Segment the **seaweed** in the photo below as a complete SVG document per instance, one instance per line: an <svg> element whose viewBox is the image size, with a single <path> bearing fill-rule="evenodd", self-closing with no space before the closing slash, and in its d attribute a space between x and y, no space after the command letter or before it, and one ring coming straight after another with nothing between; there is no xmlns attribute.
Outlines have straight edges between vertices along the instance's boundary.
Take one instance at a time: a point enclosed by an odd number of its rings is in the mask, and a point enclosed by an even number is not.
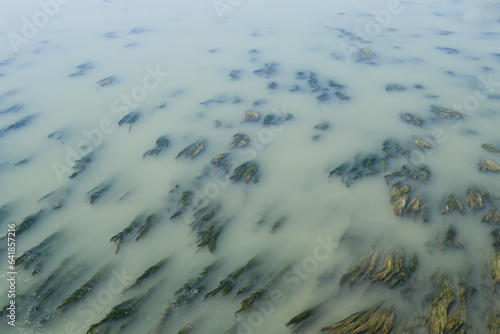
<svg viewBox="0 0 500 334"><path fill-rule="evenodd" d="M149 215L146 219L146 222L140 227L137 233L138 233L138 235L135 240L136 242L144 236L157 221L157 219L156 215L152 214L153 215Z"/></svg>
<svg viewBox="0 0 500 334"><path fill-rule="evenodd" d="M242 180L246 183L252 179L253 178L254 183L257 183L259 178L258 169L258 165L256 162L252 161L247 161L236 168L230 178L234 182L241 180Z"/></svg>
<svg viewBox="0 0 500 334"><path fill-rule="evenodd" d="M319 130L325 130L329 128L329 122L325 121L322 122L314 126L313 128Z"/></svg>
<svg viewBox="0 0 500 334"><path fill-rule="evenodd" d="M391 288L399 284L403 284L415 270L417 266L417 258L414 254L410 259L405 259L403 251L400 247L389 252L384 262L382 269L374 273L370 278L371 282L379 282L383 284L387 284L389 288Z"/></svg>
<svg viewBox="0 0 500 334"><path fill-rule="evenodd" d="M178 158L183 155L187 158L187 157L191 156L191 159L193 159L200 154L204 150L206 142L205 140L199 140L195 142L188 146L180 152L179 151L178 155L175 157Z"/></svg>
<svg viewBox="0 0 500 334"><path fill-rule="evenodd" d="M208 298L216 295L222 291L222 296L223 296L230 292L237 283L241 276L247 272L250 269L254 267L260 263L258 259L254 257L247 262L244 266L238 268L232 272L225 278L220 281L218 287L206 293L204 300Z"/></svg>
<svg viewBox="0 0 500 334"><path fill-rule="evenodd" d="M63 188L57 189L44 196L38 200L38 202L45 201L47 201L51 206L53 210L61 208L64 204L67 198L70 193L70 188L64 187Z"/></svg>
<svg viewBox="0 0 500 334"><path fill-rule="evenodd" d="M75 77L84 75L87 71L88 70L92 68L92 64L90 63L84 63L82 64L77 66L76 65L75 70L77 70L69 75L71 77Z"/></svg>
<svg viewBox="0 0 500 334"><path fill-rule="evenodd" d="M456 209L463 215L465 211L463 206L459 199L452 193L450 193L445 203L445 208L443 212L441 214L443 215L448 213Z"/></svg>
<svg viewBox="0 0 500 334"><path fill-rule="evenodd" d="M494 222L498 224L500 224L500 213L498 210L498 208L494 207L495 208L491 208L486 212L484 213L481 219L481 222Z"/></svg>
<svg viewBox="0 0 500 334"><path fill-rule="evenodd" d="M75 165L71 168L75 171L68 177L71 179L75 178L78 175L86 168L93 159L94 157L94 152L91 152L82 157L82 158L75 161Z"/></svg>
<svg viewBox="0 0 500 334"><path fill-rule="evenodd" d="M129 299L113 307L113 308L102 320L97 323L91 325L86 333L87 334L93 334L100 333L100 328L104 326L109 326L110 324L129 316L139 309L140 306L144 301L152 292L155 288L155 286L143 294Z"/></svg>
<svg viewBox="0 0 500 334"><path fill-rule="evenodd" d="M422 139L417 136L413 136L414 143L415 143L418 148L422 151L424 151L424 149L432 149L433 147L430 143Z"/></svg>
<svg viewBox="0 0 500 334"><path fill-rule="evenodd" d="M211 161L212 164L218 167L224 168L224 169L227 173L230 167L230 163L229 156L230 158L230 153L222 153L213 158Z"/></svg>
<svg viewBox="0 0 500 334"><path fill-rule="evenodd" d="M431 334L443 333L445 331L448 320L448 310L452 302L455 301L455 288L446 275L442 274L437 280L438 290L437 294L431 298L431 303L426 314L423 319L423 324L429 328Z"/></svg>
<svg viewBox="0 0 500 334"><path fill-rule="evenodd" d="M292 333L297 333L301 332L313 321L314 321L323 305L324 304L318 304L303 311L288 321L285 325L287 327L293 327Z"/></svg>
<svg viewBox="0 0 500 334"><path fill-rule="evenodd" d="M17 228L15 232L16 237L19 237L20 234L30 228L38 221L44 210L42 208L40 211L34 214L28 216L24 218L22 222ZM5 238L5 236L0 239L1 240Z"/></svg>
<svg viewBox="0 0 500 334"><path fill-rule="evenodd" d="M408 194L413 190L412 186L408 184L404 184L400 182L397 182L391 186L389 190L390 197L390 201L391 201L394 214L400 216L402 215L409 197Z"/></svg>
<svg viewBox="0 0 500 334"><path fill-rule="evenodd" d="M32 114L24 117L20 119L16 122L8 126L1 129L0 130L0 138L8 132L13 130L17 130L26 126L30 124L35 119L36 115Z"/></svg>
<svg viewBox="0 0 500 334"><path fill-rule="evenodd" d="M186 191L182 193L178 202L179 209L169 218L172 219L182 214L186 208L190 205L195 194L191 191Z"/></svg>
<svg viewBox="0 0 500 334"><path fill-rule="evenodd" d="M496 163L486 158L481 158L479 163L478 163L480 171L485 172L489 171L494 172L500 172L500 166Z"/></svg>
<svg viewBox="0 0 500 334"><path fill-rule="evenodd" d="M111 187L111 183L109 182L103 182L91 190L87 193L87 201L92 205L108 191Z"/></svg>
<svg viewBox="0 0 500 334"><path fill-rule="evenodd" d="M475 187L471 185L469 185L466 191L466 200L469 205L471 208L473 213L479 209L483 208L483 199L482 195L479 190Z"/></svg>
<svg viewBox="0 0 500 334"><path fill-rule="evenodd" d="M468 115L452 109L446 109L442 107L434 105L432 105L431 108L431 112L435 114L441 118L448 120L453 119L462 119Z"/></svg>
<svg viewBox="0 0 500 334"><path fill-rule="evenodd" d="M258 289L254 292L248 297L241 302L241 308L235 312L235 317L240 313L249 310L256 301L262 299L277 280L283 276L290 268L290 265L287 265L274 277L263 286L262 288Z"/></svg>
<svg viewBox="0 0 500 334"><path fill-rule="evenodd" d="M447 229L437 237L436 242L436 243L440 251L447 249L462 248L463 246L461 241L456 239L457 233L456 228L452 225L450 225L448 229Z"/></svg>
<svg viewBox="0 0 500 334"><path fill-rule="evenodd" d="M487 333L490 334L496 334L500 332L500 312L495 312L490 308L489 307L485 313L486 326L488 331Z"/></svg>
<svg viewBox="0 0 500 334"><path fill-rule="evenodd" d="M110 242L114 242L117 246L117 248L115 252L115 254L118 252L124 241L126 236L131 233L134 229L140 225L142 220L143 220L143 216L141 215L137 217L127 226L127 227L117 234L113 236L110 240Z"/></svg>
<svg viewBox="0 0 500 334"><path fill-rule="evenodd" d="M238 148L243 147L249 144L250 140L250 138L248 135L241 133L235 133L237 134L233 135L233 140L229 147L232 148Z"/></svg>
<svg viewBox="0 0 500 334"><path fill-rule="evenodd" d="M387 84L385 88L386 91L399 91L406 90L406 87L400 84L394 83L390 83L392 84Z"/></svg>
<svg viewBox="0 0 500 334"><path fill-rule="evenodd" d="M482 148L488 151L493 153L500 154L500 150L494 147L492 144L485 143L481 145Z"/></svg>
<svg viewBox="0 0 500 334"><path fill-rule="evenodd" d="M330 334L355 334L359 333L386 334L390 332L393 326L395 313L393 305L387 304L381 304L383 305L378 305L357 313L353 314L339 322L327 327L322 328L321 331L329 331Z"/></svg>
<svg viewBox="0 0 500 334"><path fill-rule="evenodd" d="M256 71L252 72L259 76L261 76L267 78L271 76L276 72L276 68L278 65L277 63L273 62L269 63L266 63L262 69L254 70Z"/></svg>
<svg viewBox="0 0 500 334"><path fill-rule="evenodd" d="M63 313L70 307L74 304L80 301L96 286L106 277L110 270L110 266L105 266L97 272L84 284L80 288L75 291L66 299L55 309Z"/></svg>
<svg viewBox="0 0 500 334"><path fill-rule="evenodd" d="M140 113L138 112L130 112L130 113L126 115L118 122L118 126L121 126L125 124L129 124L129 131L130 133L133 124L137 122L140 116Z"/></svg>
<svg viewBox="0 0 500 334"><path fill-rule="evenodd" d="M424 125L425 121L424 119L420 117L413 114L407 113L403 114L400 115L400 116L403 121L409 124L412 124L420 127Z"/></svg>
<svg viewBox="0 0 500 334"><path fill-rule="evenodd" d="M195 300L205 289L204 283L208 276L214 269L218 267L218 263L216 262L204 268L199 275L195 278L191 279L187 282L179 289L175 293L175 300L168 304L163 314L156 327L157 332L161 332L162 327L166 322L174 310L179 308L186 304L188 304Z"/></svg>
<svg viewBox="0 0 500 334"><path fill-rule="evenodd" d="M145 270L143 274L137 278L134 284L127 289L128 290L132 289L136 287L156 272L160 270L168 260L168 257L163 259L154 265Z"/></svg>
<svg viewBox="0 0 500 334"><path fill-rule="evenodd" d="M59 239L62 234L61 232L55 232L46 238L36 246L26 251L21 255L16 258L15 263L16 266L23 265L24 263L24 269L28 269L32 264L40 259L42 255L48 255L50 251L49 250L52 246L54 242Z"/></svg>
<svg viewBox="0 0 500 334"><path fill-rule="evenodd" d="M493 241L492 244L494 250L493 254L489 257L490 271L492 281L493 285L493 291L496 285L500 284L500 229L498 228L490 233L490 235Z"/></svg>
<svg viewBox="0 0 500 334"><path fill-rule="evenodd" d="M349 269L349 271L342 276L340 280L340 285L341 285L350 278L349 288L359 279L363 280L371 275L375 267L378 257L378 249L373 249L363 255L356 265Z"/></svg>
<svg viewBox="0 0 500 334"><path fill-rule="evenodd" d="M163 150L169 146L169 141L167 137L165 136L161 136L156 140L156 144L155 148L151 149L147 151L143 154L143 158L150 156L154 157L158 156L161 152Z"/></svg>
<svg viewBox="0 0 500 334"><path fill-rule="evenodd" d="M110 76L96 82L96 84L97 84L101 87L107 86L115 82L116 78L114 76Z"/></svg>
<svg viewBox="0 0 500 334"><path fill-rule="evenodd" d="M253 110L249 110L245 112L245 122L256 122L258 121L260 117L259 113Z"/></svg>

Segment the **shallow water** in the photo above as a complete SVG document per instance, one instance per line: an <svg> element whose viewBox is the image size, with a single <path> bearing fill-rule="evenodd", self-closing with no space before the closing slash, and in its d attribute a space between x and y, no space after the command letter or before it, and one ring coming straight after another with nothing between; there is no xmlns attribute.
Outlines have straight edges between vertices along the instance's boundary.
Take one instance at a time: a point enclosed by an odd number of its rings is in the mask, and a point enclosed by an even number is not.
<svg viewBox="0 0 500 334"><path fill-rule="evenodd" d="M322 303L320 311L297 332L310 334L382 302L395 306L394 334L403 323L417 333L429 332L429 325L422 322L436 293L436 277L445 273L455 287L455 298L448 311L448 317L456 310L461 279L477 290L467 302L468 324L479 333L487 333L485 311L500 312L500 307L488 260L494 250L490 233L496 226L480 222L487 209L498 206L498 199L484 200L484 207L474 214L464 198L469 184L500 193L499 173L480 172L477 165L482 156L500 164L500 156L480 147L487 142L499 149L500 65L500 3L496 1L420 1L398 2L372 1L273 1L190 1L182 2L147 2L90 1L62 3L32 37L22 33L24 16L30 21L45 10L35 1L5 4L10 9L0 14L0 130L0 159L2 234L7 234L8 224L20 226L25 218L42 210L37 221L16 236L16 258L57 233L30 266L19 264L15 271L16 298L9 298L7 239L0 241L1 307L15 299L15 328L3 311L0 325L2 332L84 333L105 318L116 305L146 295L117 321L104 323L95 333L175 333L192 322L191 333L292 333L286 323L304 310ZM375 271L381 269L387 253L401 247L407 260L414 254L419 263L404 283L392 287L366 279L351 286L338 281L371 248L380 251ZM404 180L415 186L411 198L421 193L427 201L429 220L394 215L388 189L384 176L406 165L415 169L423 163L432 171L427 183ZM382 143L390 138L406 146L411 153L390 159L387 170L355 180L328 175L338 165L372 153L383 158ZM190 226L197 211L209 205L200 218L218 204L213 232L221 228L212 253L206 245L198 248L202 236ZM231 291L203 299L222 280L256 256L259 263L237 277ZM137 241L140 226L135 226L119 248L110 239L128 227L139 215L141 225L154 213L157 222ZM229 180L237 166L254 160L260 169L258 183ZM99 281L64 312L56 308L103 268L107 268ZM439 250L435 239L454 225L461 248ZM463 120L446 121L430 112L433 104L468 114ZM456 210L442 216L448 193L456 193L466 210L462 216ZM205 140L204 150L195 158L175 156L197 140ZM227 171L210 163L212 157L230 151L230 165ZM142 157L164 135L170 144L155 157ZM247 147L229 149L235 133L243 133L251 137ZM263 125L264 116L272 113L283 118L288 112L294 117L275 125ZM92 161L73 179L75 161L92 152ZM400 114L412 113L426 120L422 127L402 122ZM166 258L166 263L134 288L129 288L149 268ZM243 301L257 291L264 291L248 311L237 313ZM201 282L187 291L175 293L215 262ZM179 198L188 190L194 197L179 216L169 218L180 209ZM111 186L90 205L88 193L101 184ZM117 125L128 112L140 112L136 123ZM419 150L413 142L413 135L429 141L433 148ZM246 111L252 109L260 114L259 122L244 122ZM36 115L26 125L13 130L7 127L30 115ZM375 53L368 61L356 59L361 47ZM70 76L81 63L92 65L80 76ZM254 72L276 62L269 77ZM396 83L407 87L400 91L386 91L386 85ZM316 74L318 91L307 83L312 71ZM112 75L114 82L101 88L97 82ZM253 280L255 284L235 298L236 292ZM26 43L11 44L13 33ZM342 89L328 86L329 79L343 85ZM330 123L326 130L313 129L322 122ZM339 91L350 99L341 101L334 93ZM316 98L325 92L330 96L325 102ZM240 71L235 81L228 75L234 70ZM304 72L306 79L297 79L297 72Z"/></svg>

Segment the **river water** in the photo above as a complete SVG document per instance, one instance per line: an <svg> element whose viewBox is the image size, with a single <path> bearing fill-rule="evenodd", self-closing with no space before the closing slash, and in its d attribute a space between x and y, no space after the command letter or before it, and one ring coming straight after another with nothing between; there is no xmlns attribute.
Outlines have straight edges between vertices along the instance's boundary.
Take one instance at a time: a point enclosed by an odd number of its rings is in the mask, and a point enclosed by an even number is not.
<svg viewBox="0 0 500 334"><path fill-rule="evenodd" d="M500 193L499 173L479 171L478 163L483 157L500 164L500 156L481 147L486 142L500 149L500 1L232 1L226 0L154 1L26 1L21 3L4 0L0 21L0 220L1 235L16 229L16 238L0 240L0 306L15 304L15 309L2 309L1 333L177 333L186 326L193 333L302 333L315 333L357 312L386 302L396 309L392 333L404 332L397 326L404 325L415 333L431 332L432 322L424 319L430 311L438 277L447 277L455 289L455 297L446 308L450 317L459 305L459 289L469 285L476 290L466 302L468 329L487 334L486 313L500 311L490 259L493 253L491 234L496 224L481 222L484 213L499 204L493 193ZM403 250L406 263L414 255L419 262L408 278L392 287L366 278L351 285L339 281L370 249L380 253L374 270L379 270L393 249ZM428 221L394 214L388 189L399 181L413 185L410 200L421 194L428 204ZM374 175L328 175L339 165L376 153ZM385 180L384 176L406 166L415 171L424 163L432 171L427 181L406 178ZM385 140L403 144L409 151L388 157L385 171L380 163ZM479 189L485 206L474 212L465 200L468 186ZM257 163L258 175L248 172L249 182L231 177L237 167L248 161ZM446 120L431 112L432 105L465 113L460 119ZM454 193L466 209L442 214L448 194ZM318 312L295 326L284 326L292 317L318 304ZM456 247L440 248L435 239L449 231L454 226ZM205 146L193 156L177 155L187 146L201 142ZM229 148L235 134L245 134L249 139L247 146ZM144 156L163 135L169 144L156 154ZM425 120L421 127L401 120L406 112ZM228 164L219 167L210 162L215 156L228 152ZM226 277L231 284L225 292L213 292ZM432 148L417 148L413 136L426 140ZM244 121L249 109L259 113L258 121ZM247 309L235 314L249 298L258 297ZM18 264L9 269L9 258ZM313 127L328 124L324 130Z"/></svg>

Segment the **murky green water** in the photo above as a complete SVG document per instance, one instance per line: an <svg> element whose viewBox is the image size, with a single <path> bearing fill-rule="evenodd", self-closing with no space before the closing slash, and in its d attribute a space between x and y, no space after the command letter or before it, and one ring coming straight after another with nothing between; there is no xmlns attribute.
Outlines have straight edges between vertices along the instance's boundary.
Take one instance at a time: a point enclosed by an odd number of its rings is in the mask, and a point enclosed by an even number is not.
<svg viewBox="0 0 500 334"><path fill-rule="evenodd" d="M500 186L498 171L481 171L478 165L482 158L500 165L500 155L480 147L487 142L499 150L500 100L500 3L496 1L355 1L228 1L66 1L5 2L0 17L0 220L1 235L15 229L15 256L7 238L0 240L1 307L5 306L0 323L1 333L180 333L282 333L317 333L357 312L386 309L386 330L355 324L349 333L498 333L500 321L498 296L500 245L495 239L500 216L495 216ZM455 194L462 207L443 214L449 194ZM246 146L229 148L236 133L248 136ZM433 114L432 106L459 111L454 116ZM216 166L211 159L228 152L226 165ZM248 110L258 112L258 121L244 121ZM347 168L337 176L329 173L347 161ZM409 188L391 198L389 193L407 184ZM474 211L466 197L482 200ZM247 161L256 165L236 176ZM307 317L291 319L312 307ZM426 141L419 149L414 138ZM18 264L9 269L9 257Z"/></svg>

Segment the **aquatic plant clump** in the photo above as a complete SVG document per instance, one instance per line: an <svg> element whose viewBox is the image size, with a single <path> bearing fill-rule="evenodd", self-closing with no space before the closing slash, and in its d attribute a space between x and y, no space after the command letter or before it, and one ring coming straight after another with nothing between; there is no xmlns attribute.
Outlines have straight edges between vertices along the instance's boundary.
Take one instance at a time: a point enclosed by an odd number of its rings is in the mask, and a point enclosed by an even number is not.
<svg viewBox="0 0 500 334"><path fill-rule="evenodd" d="M143 294L129 299L113 307L113 308L102 320L97 323L91 325L86 333L87 334L95 334L105 332L109 332L111 324L122 319L131 315L140 308L140 306L144 301L152 292L154 289L153 287Z"/></svg>
<svg viewBox="0 0 500 334"><path fill-rule="evenodd" d="M402 120L407 123L410 124L421 127L422 126L424 125L425 121L424 119L416 115L408 113L406 113L400 115Z"/></svg>
<svg viewBox="0 0 500 334"><path fill-rule="evenodd" d="M486 158L481 158L479 163L478 163L480 171L484 172L488 172L489 171L497 173L500 172L500 166L496 163Z"/></svg>
<svg viewBox="0 0 500 334"><path fill-rule="evenodd" d="M169 141L167 137L165 136L161 136L156 140L156 144L155 148L152 149L147 151L143 154L143 158L150 156L154 157L158 156L161 152L162 151L169 146Z"/></svg>
<svg viewBox="0 0 500 334"><path fill-rule="evenodd" d="M408 279L410 275L414 272L417 266L417 258L414 254L410 259L405 259L402 249L396 249L390 252L389 252L381 269L373 274L369 279L373 282L379 282L383 284L387 284L390 289L396 285L401 284Z"/></svg>
<svg viewBox="0 0 500 334"><path fill-rule="evenodd" d="M58 306L56 308L59 312L64 312L71 306L76 303L80 301L96 286L106 277L110 270L109 266L101 269L93 276L87 282L74 292Z"/></svg>
<svg viewBox="0 0 500 334"><path fill-rule="evenodd" d="M79 175L92 161L94 157L94 152L91 152L82 157L82 158L75 161L75 165L71 168L75 171L68 178L72 179Z"/></svg>
<svg viewBox="0 0 500 334"><path fill-rule="evenodd" d="M123 117L118 123L119 126L129 124L129 132L131 131L132 125L138 121L140 116L140 113L136 111L135 112L131 112Z"/></svg>
<svg viewBox="0 0 500 334"><path fill-rule="evenodd" d="M466 200L469 205L471 208L473 213L478 210L482 208L483 208L483 199L482 195L479 190L475 187L471 185L467 188L466 193Z"/></svg>
<svg viewBox="0 0 500 334"><path fill-rule="evenodd" d="M303 311L288 321L285 325L287 327L293 327L292 333L298 333L302 332L311 322L315 320L319 312L323 305L319 304L309 308Z"/></svg>
<svg viewBox="0 0 500 334"><path fill-rule="evenodd" d="M500 154L500 149L495 148L492 144L485 143L481 145L482 148L488 151L493 153Z"/></svg>
<svg viewBox="0 0 500 334"><path fill-rule="evenodd" d="M350 278L349 288L360 278L360 280L370 277L375 267L378 257L378 250L374 249L363 255L359 261L354 267L350 268L348 272L343 275L340 280L340 286Z"/></svg>
<svg viewBox="0 0 500 334"><path fill-rule="evenodd" d="M455 294L455 289L453 285L450 281L445 275L441 275L438 279L438 293L431 298L431 305L430 305L426 315L423 320L425 325L427 326L431 333L443 333L446 328L446 326L448 319L448 310L451 304L455 299L454 292Z"/></svg>
<svg viewBox="0 0 500 334"><path fill-rule="evenodd" d="M256 183L258 182L259 176L258 172L259 168L257 163L253 161L248 161L237 167L233 172L233 173L230 178L234 182L241 180L242 180L246 183L253 179L253 182Z"/></svg>
<svg viewBox="0 0 500 334"><path fill-rule="evenodd" d="M327 327L322 328L321 331L328 331L329 334L361 334L365 333L376 334L386 334L390 333L393 327L395 314L393 305L388 304L384 304L382 305L378 305L363 311L355 313L339 322Z"/></svg>
<svg viewBox="0 0 500 334"><path fill-rule="evenodd" d="M176 157L177 158L181 157L183 154L185 158L190 157L193 159L199 155L205 148L206 141L204 140L200 140L195 142L188 146L180 152L178 154Z"/></svg>
<svg viewBox="0 0 500 334"><path fill-rule="evenodd" d="M256 122L258 121L260 117L259 113L253 110L249 110L245 112L245 122Z"/></svg>
<svg viewBox="0 0 500 334"><path fill-rule="evenodd" d="M233 136L233 140L231 144L230 143L230 148L238 148L243 147L249 144L250 140L250 137L247 135L242 133L238 133L234 135Z"/></svg>
<svg viewBox="0 0 500 334"><path fill-rule="evenodd" d="M445 203L445 208L443 212L441 214L443 215L448 213L456 209L457 210L463 215L465 211L463 205L457 197L457 196L452 193L450 193Z"/></svg>
<svg viewBox="0 0 500 334"><path fill-rule="evenodd" d="M500 224L500 213L498 209L499 208L491 208L486 212L484 213L481 219L481 222L492 223Z"/></svg>
<svg viewBox="0 0 500 334"><path fill-rule="evenodd" d="M433 105L431 107L431 112L443 119L451 120L452 119L462 119L466 117L467 115L458 111L451 109L447 109L439 106Z"/></svg>

